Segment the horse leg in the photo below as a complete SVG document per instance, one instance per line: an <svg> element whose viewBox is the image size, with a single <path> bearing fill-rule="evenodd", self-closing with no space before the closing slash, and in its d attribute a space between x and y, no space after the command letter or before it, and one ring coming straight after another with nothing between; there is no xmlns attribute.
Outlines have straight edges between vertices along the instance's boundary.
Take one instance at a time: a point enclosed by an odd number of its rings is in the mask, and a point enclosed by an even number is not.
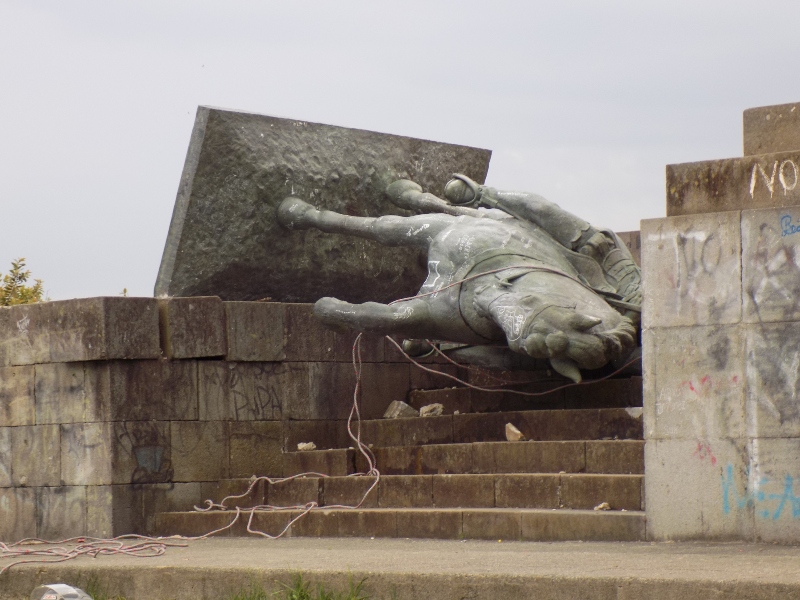
<svg viewBox="0 0 800 600"><path fill-rule="evenodd" d="M314 308L314 315L329 326L352 329L364 332L383 335L396 334L406 337L419 338L429 337L435 325L430 313L428 303L420 298L392 305L369 302L361 304L353 304L333 298L327 297L316 301Z"/></svg>
<svg viewBox="0 0 800 600"><path fill-rule="evenodd" d="M428 214L405 217L392 215L375 218L350 216L326 210L318 210L303 200L293 197L287 197L278 208L278 221L284 226L290 229L304 229L315 228L328 233L338 233L367 238L389 246L415 246L427 248L430 242L444 229L453 223L457 217L443 214Z"/></svg>

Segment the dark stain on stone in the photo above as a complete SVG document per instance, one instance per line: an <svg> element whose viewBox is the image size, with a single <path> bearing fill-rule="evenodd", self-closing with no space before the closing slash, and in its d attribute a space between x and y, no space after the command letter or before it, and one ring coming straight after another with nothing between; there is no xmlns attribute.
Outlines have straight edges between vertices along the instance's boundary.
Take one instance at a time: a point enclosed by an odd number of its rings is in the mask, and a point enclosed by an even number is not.
<svg viewBox="0 0 800 600"><path fill-rule="evenodd" d="M718 371L722 371L726 368L729 357L730 349L730 339L726 336L720 339L710 346L708 354L712 361L714 369Z"/></svg>

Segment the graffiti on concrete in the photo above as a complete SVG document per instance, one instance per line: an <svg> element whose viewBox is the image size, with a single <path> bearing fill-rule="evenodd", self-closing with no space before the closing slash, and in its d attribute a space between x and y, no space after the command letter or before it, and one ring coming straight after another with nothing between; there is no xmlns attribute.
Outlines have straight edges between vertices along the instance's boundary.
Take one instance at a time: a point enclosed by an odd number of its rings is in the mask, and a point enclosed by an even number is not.
<svg viewBox="0 0 800 600"><path fill-rule="evenodd" d="M793 223L793 219L791 215L782 215L780 218L781 237L785 237L800 232L800 225L796 225Z"/></svg>
<svg viewBox="0 0 800 600"><path fill-rule="evenodd" d="M753 199L758 182L762 181L767 188L771 198L776 190L776 178L785 196L790 191L794 190L798 182L798 167L792 160L787 159L782 161L774 161L769 175L766 170L760 163L755 163L752 168L750 182L750 195Z"/></svg>
<svg viewBox="0 0 800 600"><path fill-rule="evenodd" d="M753 490L747 490L740 495L734 480L734 470L732 464L728 464L721 478L722 488L723 513L727 515L736 510L743 510L749 507L754 507L756 516L764 519L777 520L784 518L800 519L800 496L795 496L794 483L794 477L789 474L785 474L782 481L761 477L754 481ZM749 470L746 477L749 479Z"/></svg>

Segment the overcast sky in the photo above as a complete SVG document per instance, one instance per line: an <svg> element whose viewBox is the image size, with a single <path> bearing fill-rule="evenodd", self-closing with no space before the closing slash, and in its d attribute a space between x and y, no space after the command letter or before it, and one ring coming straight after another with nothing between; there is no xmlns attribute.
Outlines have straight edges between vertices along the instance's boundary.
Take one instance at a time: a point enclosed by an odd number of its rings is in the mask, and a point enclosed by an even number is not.
<svg viewBox="0 0 800 600"><path fill-rule="evenodd" d="M632 1L361 1L179 0L92 1L0 0L0 270L6 271L13 258L24 256L53 299L114 294L152 295L197 105L204 104L493 149L488 183L497 187L538 192L594 223L621 231L639 229L639 219L665 216L664 167L668 164L741 155L741 112L749 107L800 101L800 2Z"/></svg>

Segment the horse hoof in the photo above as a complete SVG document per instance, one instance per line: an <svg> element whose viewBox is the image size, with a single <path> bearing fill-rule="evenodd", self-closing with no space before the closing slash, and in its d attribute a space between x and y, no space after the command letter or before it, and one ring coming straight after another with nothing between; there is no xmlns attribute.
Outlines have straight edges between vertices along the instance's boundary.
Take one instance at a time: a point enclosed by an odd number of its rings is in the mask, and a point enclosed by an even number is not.
<svg viewBox="0 0 800 600"><path fill-rule="evenodd" d="M279 223L283 226L289 229L305 229L312 226L312 222L309 213L316 210L313 206L298 198L294 197L288 197L282 201L277 210L277 218Z"/></svg>

